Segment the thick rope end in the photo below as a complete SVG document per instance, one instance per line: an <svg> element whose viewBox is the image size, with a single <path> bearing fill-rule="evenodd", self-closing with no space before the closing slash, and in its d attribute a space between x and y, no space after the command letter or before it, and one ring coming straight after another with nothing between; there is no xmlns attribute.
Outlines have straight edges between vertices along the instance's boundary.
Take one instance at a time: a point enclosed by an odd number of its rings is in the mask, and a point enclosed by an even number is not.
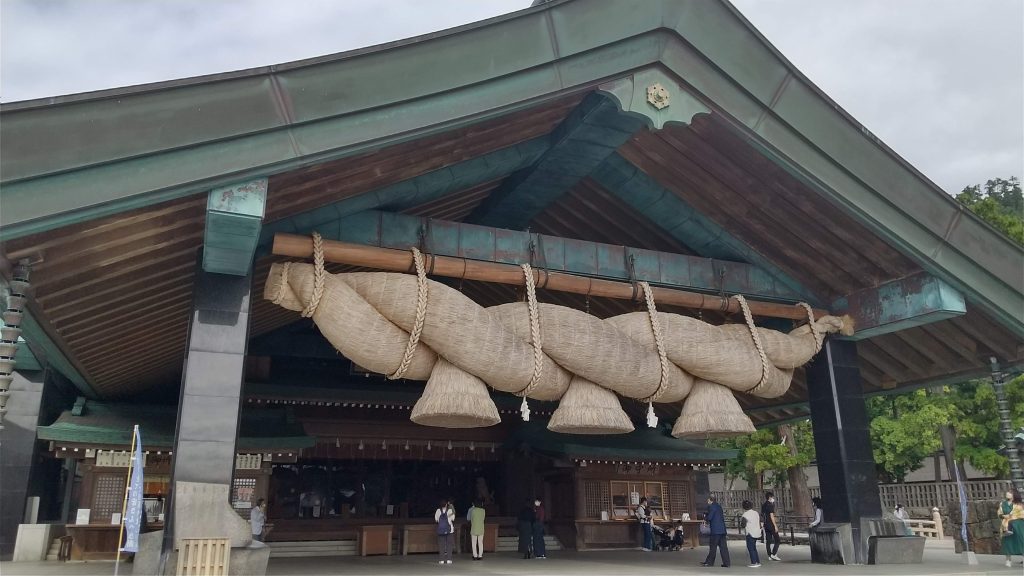
<svg viewBox="0 0 1024 576"><path fill-rule="evenodd" d="M840 317L842 321L842 326L839 331L840 334L844 336L853 336L855 332L856 322L850 315L845 314Z"/></svg>

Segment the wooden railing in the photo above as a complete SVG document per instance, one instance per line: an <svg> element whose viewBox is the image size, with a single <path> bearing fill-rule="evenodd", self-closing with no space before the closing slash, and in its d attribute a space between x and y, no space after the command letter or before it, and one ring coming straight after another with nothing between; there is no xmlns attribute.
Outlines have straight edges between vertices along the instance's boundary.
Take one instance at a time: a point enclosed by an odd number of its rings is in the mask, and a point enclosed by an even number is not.
<svg viewBox="0 0 1024 576"><path fill-rule="evenodd" d="M777 507L780 511L793 509L791 491L787 490L731 490L729 491L714 492L723 508L727 510L737 509L738 510L742 509L742 501L747 500L753 503L755 509L760 510L761 505L764 501L764 495L767 491L771 491L775 494ZM809 488L810 497L820 497L821 493L820 488Z"/></svg>
<svg viewBox="0 0 1024 576"><path fill-rule="evenodd" d="M924 508L929 509L935 507L944 509L949 502L957 502L959 498L956 482L941 482L938 483L888 484L879 486L879 491L882 504L885 509L893 509L897 503L907 508ZM1001 500L1004 494L1013 484L1008 480L976 480L964 482L964 487L968 500Z"/></svg>
<svg viewBox="0 0 1024 576"><path fill-rule="evenodd" d="M898 503L909 509L931 509L937 507L943 510L948 503L958 501L958 491L955 481L935 483L890 484L879 485L879 493L883 509L892 510ZM963 482L968 500L1001 500L1006 491L1011 487L1011 480L976 480ZM715 492L719 502L726 510L740 510L744 500L749 500L759 509L767 490L732 490ZM790 490L772 490L776 497L777 507L781 512L793 510L792 497ZM820 488L810 488L810 497L821 497ZM823 499L827 505L828 499L827 494Z"/></svg>
<svg viewBox="0 0 1024 576"><path fill-rule="evenodd" d="M939 508L932 508L932 520L916 519L909 519L904 521L914 536L923 536L929 538L944 538L943 526Z"/></svg>

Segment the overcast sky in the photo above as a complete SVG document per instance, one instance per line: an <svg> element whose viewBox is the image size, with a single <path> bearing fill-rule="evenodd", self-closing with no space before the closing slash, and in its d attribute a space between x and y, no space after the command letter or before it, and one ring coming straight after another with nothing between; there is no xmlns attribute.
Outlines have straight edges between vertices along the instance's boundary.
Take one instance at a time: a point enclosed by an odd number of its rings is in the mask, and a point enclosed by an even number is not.
<svg viewBox="0 0 1024 576"><path fill-rule="evenodd" d="M880 138L950 193L995 176L1024 175L1024 2L1016 0L737 0L736 5L795 65ZM361 47L442 29L527 7L531 0L311 0L0 0L0 100L6 102L115 87L273 64Z"/></svg>

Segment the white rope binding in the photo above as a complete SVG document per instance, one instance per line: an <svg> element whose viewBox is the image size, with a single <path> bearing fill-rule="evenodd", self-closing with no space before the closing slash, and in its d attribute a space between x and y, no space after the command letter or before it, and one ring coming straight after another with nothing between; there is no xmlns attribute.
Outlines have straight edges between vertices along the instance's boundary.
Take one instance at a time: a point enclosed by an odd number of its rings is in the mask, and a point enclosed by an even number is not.
<svg viewBox="0 0 1024 576"><path fill-rule="evenodd" d="M658 400L663 395L667 389L669 377L669 363L665 348L663 335L652 290L647 282L638 282L639 286L642 288L660 363L661 375L658 387L653 394L643 400L648 402L647 423L650 428L657 428L659 420L653 408L653 402Z"/></svg>
<svg viewBox="0 0 1024 576"><path fill-rule="evenodd" d="M419 342L423 329L428 300L428 285L423 256L419 249L415 247L411 247L415 269L417 276L417 300L414 324L401 361L397 369L391 374L387 375L387 379L394 380L402 378L410 366Z"/></svg>
<svg viewBox="0 0 1024 576"><path fill-rule="evenodd" d="M542 375L543 361L543 354L539 321L539 311L536 298L536 289L534 276L530 264L521 264L525 277L526 292L531 332L531 344L534 350L533 361L533 372L530 382L524 389L517 393L523 399L520 408L523 421L530 421L530 411L527 399L528 395L534 390L539 383Z"/></svg>
<svg viewBox="0 0 1024 576"><path fill-rule="evenodd" d="M738 302L751 335L753 343L758 353L760 360L762 369L760 379L756 385L744 392L751 394L755 393L769 381L769 362L761 341L758 330L754 323L750 309L743 295L738 294L733 296Z"/></svg>

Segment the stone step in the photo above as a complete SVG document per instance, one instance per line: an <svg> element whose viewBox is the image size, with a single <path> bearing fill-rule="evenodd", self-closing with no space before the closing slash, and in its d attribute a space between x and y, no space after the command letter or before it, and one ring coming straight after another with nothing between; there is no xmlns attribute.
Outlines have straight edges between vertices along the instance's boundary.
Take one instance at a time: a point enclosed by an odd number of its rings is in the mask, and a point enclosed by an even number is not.
<svg viewBox="0 0 1024 576"><path fill-rule="evenodd" d="M334 540L332 541L275 541L267 542L267 545L273 549L279 548L321 547L324 546L348 546L355 547L356 540Z"/></svg>
<svg viewBox="0 0 1024 576"><path fill-rule="evenodd" d="M52 554L48 553L46 556L46 561L50 561L53 562L58 561L58 554Z"/></svg>

